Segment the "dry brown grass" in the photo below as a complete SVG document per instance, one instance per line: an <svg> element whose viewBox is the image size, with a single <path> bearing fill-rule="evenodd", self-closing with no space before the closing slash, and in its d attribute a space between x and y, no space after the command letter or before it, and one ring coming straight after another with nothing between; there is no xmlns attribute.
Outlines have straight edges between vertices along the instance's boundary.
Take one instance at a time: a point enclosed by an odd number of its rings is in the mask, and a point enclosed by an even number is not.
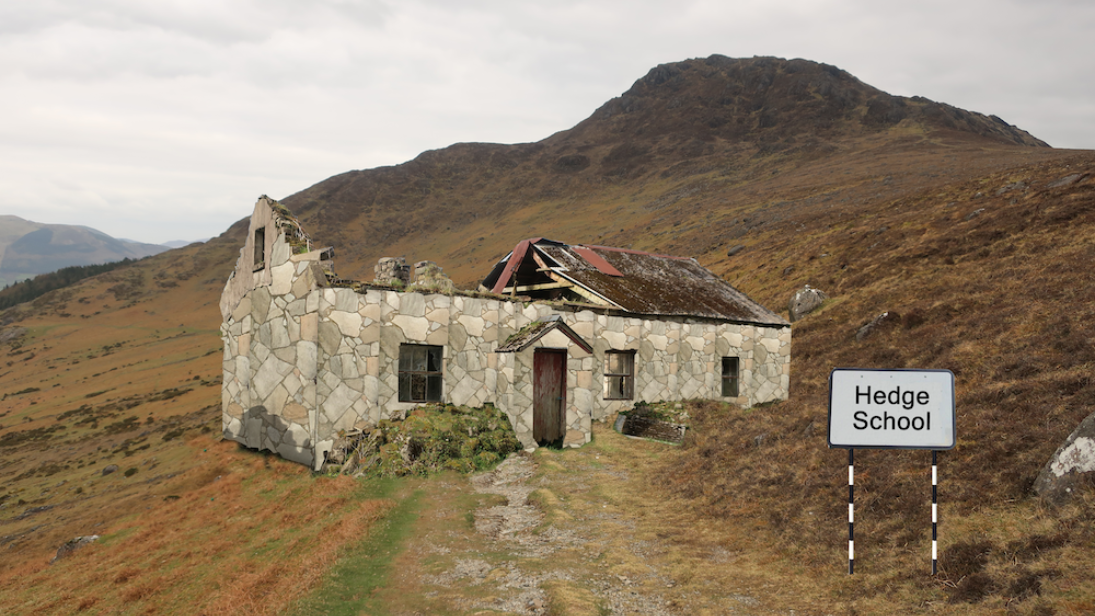
<svg viewBox="0 0 1095 616"><path fill-rule="evenodd" d="M219 438L220 352L215 297L223 283L217 263L192 248L176 256L145 261L131 271L85 282L21 309L28 335L3 352L0 411L2 449L0 504L0 612L33 614L196 613L280 613L295 598L313 588L343 548L361 538L392 502L361 499L361 486L347 479L314 478L304 466L249 452ZM49 566L48 562L59 546L76 536L98 534L102 539ZM104 476L101 469L112 463L120 470Z"/></svg>
<svg viewBox="0 0 1095 616"><path fill-rule="evenodd" d="M41 561L31 561L3 573L5 592L0 608L15 613L175 613L184 605L188 614L274 614L283 612L294 599L314 588L341 550L366 536L370 527L394 503L386 500L363 500L357 496L361 486L348 478L315 478L302 466L261 455L241 452L234 443L223 442L195 452L201 471L187 481L165 485L164 492L181 493L178 499L150 501L145 512L131 515L104 528L102 540L50 566ZM191 441L191 448L207 443Z"/></svg>

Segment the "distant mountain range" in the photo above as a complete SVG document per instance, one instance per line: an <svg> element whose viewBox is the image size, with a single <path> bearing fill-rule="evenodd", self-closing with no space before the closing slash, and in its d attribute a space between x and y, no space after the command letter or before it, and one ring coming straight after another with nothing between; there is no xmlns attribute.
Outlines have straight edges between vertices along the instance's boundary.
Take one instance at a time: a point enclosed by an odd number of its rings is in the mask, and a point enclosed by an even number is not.
<svg viewBox="0 0 1095 616"><path fill-rule="evenodd" d="M170 246L149 244L114 238L97 230L85 226L39 223L8 215L0 215L0 285L5 285L70 266L99 264L126 259L138 259L170 250Z"/></svg>
<svg viewBox="0 0 1095 616"><path fill-rule="evenodd" d="M178 248L186 246L197 243L202 243L206 242L210 238L205 238L198 240L175 240L163 243L162 246L165 246L169 248Z"/></svg>

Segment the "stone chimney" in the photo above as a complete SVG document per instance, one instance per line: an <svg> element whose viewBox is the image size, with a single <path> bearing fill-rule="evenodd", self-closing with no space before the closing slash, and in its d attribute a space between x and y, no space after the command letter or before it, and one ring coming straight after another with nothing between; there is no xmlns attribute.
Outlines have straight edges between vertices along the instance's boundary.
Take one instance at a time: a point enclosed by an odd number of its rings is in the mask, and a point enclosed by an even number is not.
<svg viewBox="0 0 1095 616"><path fill-rule="evenodd" d="M432 261L420 261L415 264L413 287L419 290L442 293L455 291L455 287L450 278L443 272L442 268Z"/></svg>

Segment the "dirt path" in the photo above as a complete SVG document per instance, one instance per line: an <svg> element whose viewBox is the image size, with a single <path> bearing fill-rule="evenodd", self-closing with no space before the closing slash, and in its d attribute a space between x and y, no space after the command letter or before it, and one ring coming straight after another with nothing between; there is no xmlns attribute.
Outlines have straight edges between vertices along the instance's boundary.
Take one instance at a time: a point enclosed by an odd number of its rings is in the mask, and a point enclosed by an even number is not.
<svg viewBox="0 0 1095 616"><path fill-rule="evenodd" d="M430 482L429 503L423 507L415 535L396 563L395 587L387 591L392 614L588 614L592 615L785 614L797 612L770 608L754 597L753 589L763 590L763 580L748 573L756 566L737 551L705 541L703 529L688 529L678 507L651 493L648 482L630 469L645 468L668 451L668 445L630 440L606 429L597 431L595 443L578 450L514 454L491 472Z"/></svg>
<svg viewBox="0 0 1095 616"><path fill-rule="evenodd" d="M525 559L542 559L551 564L553 554L563 550L578 551L579 563L561 558L555 561L558 567L548 566L546 573L526 578L531 587L527 601L523 601L524 611L520 611L522 596L515 606L506 605L507 610L531 614L545 614L549 599L542 587L546 580L560 580L583 585L586 590L597 598L595 602L603 613L605 607L613 614L646 614L657 616L675 614L656 587L662 585L671 588L674 582L658 572L656 567L650 566L645 579L655 582L652 588L635 588L643 581L606 572L607 565L594 562L604 556L604 551L583 550L587 545L600 547L592 538L602 532L626 532L629 526L614 513L605 512L588 519L563 505L563 501L557 498L549 505L555 505L556 523L542 524L546 513L529 502L528 497L537 488L530 484L537 466L529 456L516 456L507 460L494 471L471 478L477 492L502 495L507 499L507 504L476 510L475 517L477 531L497 542L508 542L513 553ZM545 488L547 494L565 493L568 483L556 474L547 474L539 477L534 483ZM588 489L588 484L578 487Z"/></svg>

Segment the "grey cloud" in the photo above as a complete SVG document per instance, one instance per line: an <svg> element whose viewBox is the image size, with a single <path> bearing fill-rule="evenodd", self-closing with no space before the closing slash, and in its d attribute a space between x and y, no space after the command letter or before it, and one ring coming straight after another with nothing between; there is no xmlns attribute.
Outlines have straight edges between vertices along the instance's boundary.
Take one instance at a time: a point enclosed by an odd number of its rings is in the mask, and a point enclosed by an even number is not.
<svg viewBox="0 0 1095 616"><path fill-rule="evenodd" d="M33 218L33 211L69 216L91 213L136 225L120 234L142 240L175 239L173 211L238 212L193 236L214 235L247 211L257 194L286 195L344 170L400 163L422 152L460 141L535 141L576 124L658 64L707 55L800 57L837 65L870 84L895 94L917 95L1001 117L1060 147L1095 147L1095 86L1087 77L1095 67L1088 40L1095 27L1095 4L1063 0L882 3L863 0L691 1L675 2L562 0L550 3L485 0L320 1L254 0L161 3L133 0L39 0L0 4L0 113L8 120L0 125L0 210Z"/></svg>

